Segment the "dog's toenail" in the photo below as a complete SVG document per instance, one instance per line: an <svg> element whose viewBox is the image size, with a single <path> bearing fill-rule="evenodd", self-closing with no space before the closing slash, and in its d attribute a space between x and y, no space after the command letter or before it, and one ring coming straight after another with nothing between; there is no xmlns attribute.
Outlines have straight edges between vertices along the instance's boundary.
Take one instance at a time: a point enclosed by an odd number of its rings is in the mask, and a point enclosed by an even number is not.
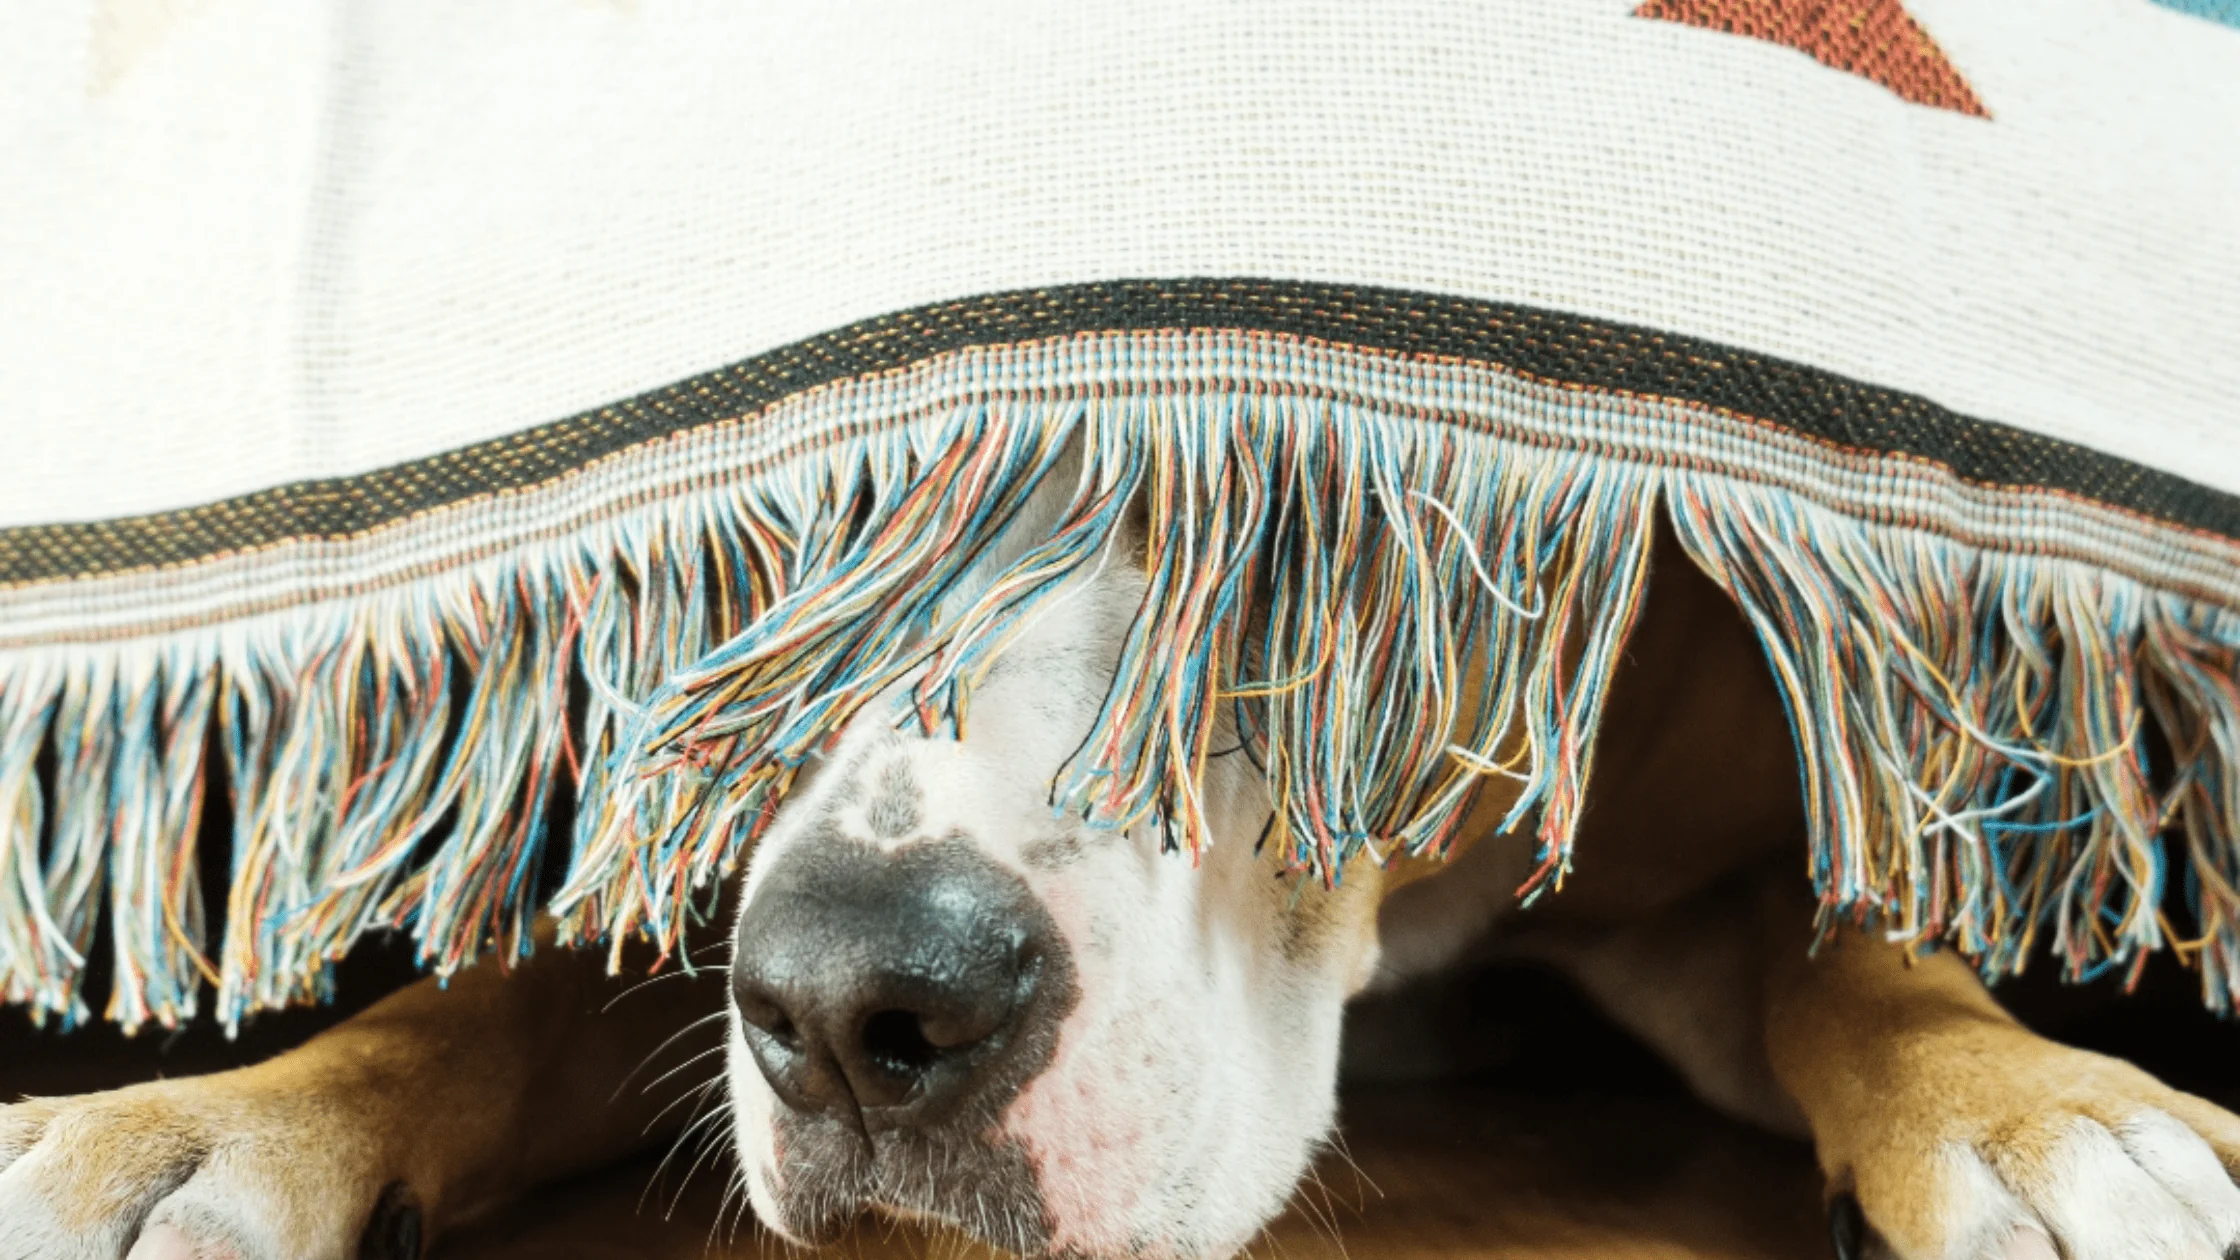
<svg viewBox="0 0 2240 1260"><path fill-rule="evenodd" d="M395 1182L384 1189L361 1236L357 1260L421 1260L423 1240L422 1212L410 1190L401 1182Z"/></svg>
<svg viewBox="0 0 2240 1260"><path fill-rule="evenodd" d="M1849 1193L1843 1193L1834 1197L1828 1204L1828 1223L1831 1242L1837 1260L1859 1260L1863 1256L1866 1228L1862 1210L1855 1196Z"/></svg>

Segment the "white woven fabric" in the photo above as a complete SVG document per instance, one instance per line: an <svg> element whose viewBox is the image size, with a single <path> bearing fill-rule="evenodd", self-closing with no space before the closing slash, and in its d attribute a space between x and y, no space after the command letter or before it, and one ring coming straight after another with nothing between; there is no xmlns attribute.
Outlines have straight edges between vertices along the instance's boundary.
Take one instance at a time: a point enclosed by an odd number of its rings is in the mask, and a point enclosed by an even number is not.
<svg viewBox="0 0 2240 1260"><path fill-rule="evenodd" d="M1376 284L1530 304L1668 329L1823 368L2240 491L2240 32L2137 0L1909 0L1992 118L1927 108L1771 43L1630 16L1632 0L1228 6L1181 0L1098 7L1003 4L442 3L437 0L53 0L13 11L0 71L0 524L78 520L182 506L305 478L359 472L525 428L875 314L948 297L1109 277L1233 275Z"/></svg>

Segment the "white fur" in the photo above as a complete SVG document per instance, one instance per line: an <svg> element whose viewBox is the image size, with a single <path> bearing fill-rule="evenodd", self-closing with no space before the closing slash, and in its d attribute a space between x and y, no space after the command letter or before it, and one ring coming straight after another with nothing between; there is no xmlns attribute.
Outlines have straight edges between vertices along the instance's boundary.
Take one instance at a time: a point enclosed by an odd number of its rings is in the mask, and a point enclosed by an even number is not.
<svg viewBox="0 0 2240 1260"><path fill-rule="evenodd" d="M2240 1242L2240 1192L2212 1148L2192 1129L2160 1111L2146 1109L2112 1131L2132 1161L2145 1170L2204 1227L2204 1232L2219 1244L2219 1249Z"/></svg>
<svg viewBox="0 0 2240 1260"><path fill-rule="evenodd" d="M963 741L899 733L885 701L867 707L828 755L828 765L850 768L818 776L784 806L749 867L743 901L751 900L763 874L812 833L800 823L843 794L842 772L875 784L889 763L901 761L924 791L919 835L961 834L1028 883L1058 926L1076 968L1079 1002L1063 1024L1055 1057L1004 1112L1000 1137L1017 1141L1032 1162L1056 1252L1197 1258L1230 1256L1282 1207L1333 1122L1341 1006L1367 976L1374 950L1372 893L1336 893L1342 927L1319 935L1323 948L1304 960L1285 957L1281 933L1295 888L1251 852L1268 808L1266 788L1241 756L1213 762L1204 791L1213 827L1200 864L1161 850L1150 829L1103 833L1051 811L1048 786L1095 716L1141 587L1127 564L1116 558L1093 588L1053 606L973 694ZM731 1047L737 1137L751 1199L766 1221L783 1223L791 1174L773 1150L772 1098L734 1025ZM1036 869L1023 850L1057 836L1080 844L1083 855L1059 870ZM875 834L858 809L839 812L840 832L866 844Z"/></svg>
<svg viewBox="0 0 2240 1260"><path fill-rule="evenodd" d="M2069 1260L2215 1260L2240 1240L2240 1195L2209 1145L2186 1126L2161 1112L2144 1108L2113 1130L2081 1115L2047 1119L2058 1128L2046 1152L2034 1158L2009 1149L1953 1143L1943 1148L1936 1195L1943 1205L1942 1245L1934 1255L1900 1260L2003 1260L2059 1256Z"/></svg>

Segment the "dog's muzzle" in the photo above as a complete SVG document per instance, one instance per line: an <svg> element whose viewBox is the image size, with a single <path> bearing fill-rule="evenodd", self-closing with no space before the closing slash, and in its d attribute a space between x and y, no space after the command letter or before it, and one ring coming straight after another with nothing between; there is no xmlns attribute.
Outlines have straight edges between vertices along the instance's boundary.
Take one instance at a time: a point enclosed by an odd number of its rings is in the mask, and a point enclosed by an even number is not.
<svg viewBox="0 0 2240 1260"><path fill-rule="evenodd" d="M1047 919L1024 884L959 841L908 846L889 856L860 843L818 846L791 855L771 872L742 916L732 984L748 1044L762 1073L785 1104L797 1113L828 1116L864 1133L941 1124L997 1082L1006 1053L1052 1013L1036 999L1051 946Z"/></svg>
<svg viewBox="0 0 2240 1260"><path fill-rule="evenodd" d="M1048 913L1026 883L960 838L915 842L890 851L830 834L784 854L758 884L739 921L731 984L746 1047L782 1106L776 1120L790 1188L823 1206L878 1203L950 1216L949 1192L1004 1188L1024 1229L1014 1243L1031 1243L1041 1213L1021 1153L989 1145L1005 1107L1049 1060L1076 992L1070 956Z"/></svg>

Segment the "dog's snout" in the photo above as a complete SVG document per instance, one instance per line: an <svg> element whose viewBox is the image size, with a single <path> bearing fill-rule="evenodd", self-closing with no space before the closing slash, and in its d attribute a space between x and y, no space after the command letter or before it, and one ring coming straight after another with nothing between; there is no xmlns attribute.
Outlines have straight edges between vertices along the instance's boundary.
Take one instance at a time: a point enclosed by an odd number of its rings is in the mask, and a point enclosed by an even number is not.
<svg viewBox="0 0 2240 1260"><path fill-rule="evenodd" d="M991 1087L1008 1052L1051 1015L1036 999L1050 945L1046 916L1022 881L957 840L912 845L891 853L841 841L790 854L762 881L741 917L731 979L745 1039L761 1072L785 1104L797 1112L828 1115L864 1131L935 1124Z"/></svg>

